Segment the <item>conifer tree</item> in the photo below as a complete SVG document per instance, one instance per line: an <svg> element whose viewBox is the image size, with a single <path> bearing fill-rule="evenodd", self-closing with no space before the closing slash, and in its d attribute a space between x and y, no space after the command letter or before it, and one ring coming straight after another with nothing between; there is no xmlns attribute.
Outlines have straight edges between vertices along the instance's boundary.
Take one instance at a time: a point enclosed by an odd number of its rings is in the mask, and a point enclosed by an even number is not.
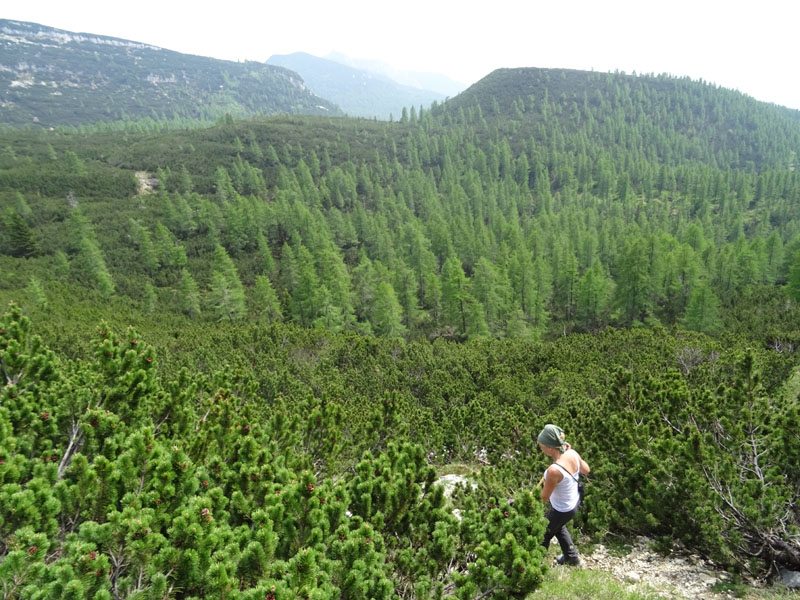
<svg viewBox="0 0 800 600"><path fill-rule="evenodd" d="M558 273L557 280L555 283L556 292L554 302L560 310L561 314L568 320L574 317L575 309L577 298L577 286L579 278L578 266L578 262L573 252L566 248L562 248L559 264L557 265Z"/></svg>
<svg viewBox="0 0 800 600"><path fill-rule="evenodd" d="M190 317L197 317L200 313L200 297L197 284L189 271L185 267L181 272L181 278L178 292L179 292L181 311Z"/></svg>
<svg viewBox="0 0 800 600"><path fill-rule="evenodd" d="M534 262L528 285L528 310L529 322L534 329L541 334L546 330L550 317L548 308L553 294L553 289L551 269L546 261L542 257L538 257Z"/></svg>
<svg viewBox="0 0 800 600"><path fill-rule="evenodd" d="M282 313L279 300L272 286L270 279L264 275L258 275L255 280L254 291L255 310L259 314L263 316L270 322L282 319Z"/></svg>
<svg viewBox="0 0 800 600"><path fill-rule="evenodd" d="M396 266L394 276L394 283L393 287L396 291L398 300L400 304L403 317L403 323L407 331L412 332L418 328L427 317L427 313L421 309L418 294L418 283L414 273L402 260L399 260Z"/></svg>
<svg viewBox="0 0 800 600"><path fill-rule="evenodd" d="M16 257L25 258L36 255L38 251L38 246L33 233L23 217L15 210L11 210L6 219L6 226L9 231L8 235L11 255Z"/></svg>
<svg viewBox="0 0 800 600"><path fill-rule="evenodd" d="M319 295L320 291L320 283L311 253L304 245L300 244L295 253L297 271L297 287L292 293L292 318L302 326L310 327L318 315L321 304Z"/></svg>
<svg viewBox="0 0 800 600"><path fill-rule="evenodd" d="M768 283L774 283L778 280L781 268L784 258L784 246L780 236L776 232L772 232L766 242L766 247L767 263L765 271L765 276Z"/></svg>
<svg viewBox="0 0 800 600"><path fill-rule="evenodd" d="M142 265L148 273L153 274L158 270L160 263L158 256L149 231L136 221L132 219L130 222L131 230L131 236L134 243L139 249L139 258Z"/></svg>
<svg viewBox="0 0 800 600"><path fill-rule="evenodd" d="M54 254L53 269L54 274L58 279L63 280L67 278L69 274L69 260L65 252L59 250Z"/></svg>
<svg viewBox="0 0 800 600"><path fill-rule="evenodd" d="M577 288L577 316L579 320L585 327L593 329L602 325L611 303L613 295L613 282L605 273L601 265L597 262L593 267L586 271L579 281Z"/></svg>
<svg viewBox="0 0 800 600"><path fill-rule="evenodd" d="M468 294L465 300L466 320L466 334L469 339L482 338L490 337L490 330L485 317L485 310L483 304L472 296Z"/></svg>
<svg viewBox="0 0 800 600"><path fill-rule="evenodd" d="M29 281L28 290L29 293L39 308L47 310L49 306L47 295L40 281L35 277L31 277Z"/></svg>
<svg viewBox="0 0 800 600"><path fill-rule="evenodd" d="M232 322L242 317L245 312L245 299L244 290L238 275L238 272L234 264L223 247L218 245L214 252L212 263L212 278L209 299L213 314L216 320L222 320L227 319Z"/></svg>
<svg viewBox="0 0 800 600"><path fill-rule="evenodd" d="M223 214L225 222L225 247L230 254L237 256L247 248L249 240L247 232L248 227L247 216L243 206L243 199L237 194L234 199L225 206L223 210Z"/></svg>
<svg viewBox="0 0 800 600"><path fill-rule="evenodd" d="M106 264L102 251L90 237L84 237L80 243L79 251L70 265L70 270L76 278L97 289L102 297L106 298L115 292L115 285Z"/></svg>
<svg viewBox="0 0 800 600"><path fill-rule="evenodd" d="M258 237L258 244L257 249L260 262L261 273L271 278L275 276L275 262L272 253L265 236L261 233Z"/></svg>
<svg viewBox="0 0 800 600"><path fill-rule="evenodd" d="M158 304L158 297L155 288L149 280L145 283L143 297L143 308L145 313L150 314L154 313Z"/></svg>
<svg viewBox="0 0 800 600"><path fill-rule="evenodd" d="M69 150L66 151L64 160L67 171L76 175L85 176L88 172L84 161L78 157L74 151Z"/></svg>
<svg viewBox="0 0 800 600"><path fill-rule="evenodd" d="M171 187L172 183L170 180L172 174L171 170L168 166L164 168L160 167L156 170L156 176L158 183L158 188L161 193L166 193Z"/></svg>
<svg viewBox="0 0 800 600"><path fill-rule="evenodd" d="M617 285L616 290L616 304L620 312L621 319L628 324L634 321L642 319L651 305L651 283L647 247L644 239L639 238L634 240L626 240L624 248L621 254L615 280Z"/></svg>
<svg viewBox="0 0 800 600"><path fill-rule="evenodd" d="M33 213L25 198L23 194L19 192L15 192L14 197L14 208L19 215L28 222L33 216Z"/></svg>
<svg viewBox="0 0 800 600"><path fill-rule="evenodd" d="M351 277L341 255L332 243L328 242L315 257L315 262L320 281L330 292L330 300L338 309L342 316L344 327L353 323L355 319L351 286Z"/></svg>
<svg viewBox="0 0 800 600"><path fill-rule="evenodd" d="M175 219L169 224L181 239L185 239L196 232L198 225L195 218L194 209L187 199L187 197L193 199L193 204L197 204L200 199L196 193L186 195L180 194L174 194L173 204L175 208Z"/></svg>
<svg viewBox="0 0 800 600"><path fill-rule="evenodd" d="M194 184L191 176L185 165L181 165L177 178L175 191L179 192L181 194L188 194L192 192L194 188Z"/></svg>
<svg viewBox="0 0 800 600"><path fill-rule="evenodd" d="M670 253L665 261L662 309L669 322L673 322L685 311L691 291L695 286L701 274L701 266L700 262L691 246L687 244L682 244Z"/></svg>
<svg viewBox="0 0 800 600"><path fill-rule="evenodd" d="M713 334L718 333L722 326L722 322L719 315L720 309L718 299L707 282L703 281L698 284L692 291L683 321L684 326L689 329L709 334Z"/></svg>
<svg viewBox="0 0 800 600"><path fill-rule="evenodd" d="M92 226L84 214L80 207L77 205L71 208L67 222L67 250L71 255L79 251L83 238L89 238L97 244L95 232Z"/></svg>
<svg viewBox="0 0 800 600"><path fill-rule="evenodd" d="M528 314L531 310L534 293L533 288L533 261L530 252L523 248L519 248L513 254L508 262L508 272L514 295L515 306L521 308L524 314Z"/></svg>
<svg viewBox="0 0 800 600"><path fill-rule="evenodd" d="M442 270L442 309L443 323L451 327L462 334L467 334L467 318L466 301L469 294L468 287L468 281L458 258L451 254L444 263Z"/></svg>
<svg viewBox="0 0 800 600"><path fill-rule="evenodd" d="M504 329L509 315L509 303L513 293L506 278L502 278L493 264L485 257L481 257L478 261L471 282L472 293L477 301L481 303L485 311L484 319L491 333L496 334Z"/></svg>
<svg viewBox="0 0 800 600"><path fill-rule="evenodd" d="M187 260L184 247L178 243L175 237L166 226L159 222L155 226L154 241L154 245L157 258L160 265L167 268L183 268L186 264Z"/></svg>
<svg viewBox="0 0 800 600"><path fill-rule="evenodd" d="M352 274L352 284L355 300L355 313L359 320L363 322L369 322L371 317L376 296L379 280L372 260L367 255L363 250L360 255L359 263L354 268Z"/></svg>
<svg viewBox="0 0 800 600"><path fill-rule="evenodd" d="M376 334L389 338L395 338L402 337L405 332L406 328L403 324L403 315L402 308L398 300L394 289L390 283L384 280L378 283L370 321Z"/></svg>
<svg viewBox="0 0 800 600"><path fill-rule="evenodd" d="M787 289L790 297L796 301L794 302L800 302L800 248L799 248L793 252L789 270L787 285Z"/></svg>
<svg viewBox="0 0 800 600"><path fill-rule="evenodd" d="M314 327L335 333L339 332L346 326L346 318L341 308L334 301L330 292L325 284L321 284L319 288L314 295L314 314L316 315L312 323Z"/></svg>

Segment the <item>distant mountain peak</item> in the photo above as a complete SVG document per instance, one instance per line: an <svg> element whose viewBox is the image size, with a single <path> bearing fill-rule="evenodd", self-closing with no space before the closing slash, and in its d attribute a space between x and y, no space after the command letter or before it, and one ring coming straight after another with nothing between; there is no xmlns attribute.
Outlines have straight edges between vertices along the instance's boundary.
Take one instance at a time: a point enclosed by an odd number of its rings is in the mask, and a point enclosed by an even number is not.
<svg viewBox="0 0 800 600"><path fill-rule="evenodd" d="M327 59L345 65L374 73L406 86L434 91L445 96L455 96L469 86L442 74L399 69L378 60L353 58L339 52L335 51L327 55Z"/></svg>
<svg viewBox="0 0 800 600"><path fill-rule="evenodd" d="M445 99L445 95L432 90L401 84L384 75L315 56L304 52L296 52L284 55L273 55L268 59L267 64L281 66L299 73L313 92L334 102L350 115L371 118L387 119L391 116L399 118L404 108L415 106L430 106L433 101L441 101Z"/></svg>

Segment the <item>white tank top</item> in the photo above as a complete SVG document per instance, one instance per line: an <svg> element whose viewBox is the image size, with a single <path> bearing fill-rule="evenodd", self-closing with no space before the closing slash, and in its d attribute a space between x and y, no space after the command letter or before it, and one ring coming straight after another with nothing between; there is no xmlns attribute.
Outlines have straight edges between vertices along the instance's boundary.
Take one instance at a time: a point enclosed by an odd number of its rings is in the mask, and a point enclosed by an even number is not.
<svg viewBox="0 0 800 600"><path fill-rule="evenodd" d="M569 449L566 454L574 453L576 459L578 464L578 469L576 473L569 475L567 470L560 465L557 468L562 471L563 478L555 487L550 499L551 506L556 510L560 512L568 512L576 508L579 501L578 484L577 480L580 476L580 458L578 454L575 450ZM544 474L545 481L547 477L547 469Z"/></svg>

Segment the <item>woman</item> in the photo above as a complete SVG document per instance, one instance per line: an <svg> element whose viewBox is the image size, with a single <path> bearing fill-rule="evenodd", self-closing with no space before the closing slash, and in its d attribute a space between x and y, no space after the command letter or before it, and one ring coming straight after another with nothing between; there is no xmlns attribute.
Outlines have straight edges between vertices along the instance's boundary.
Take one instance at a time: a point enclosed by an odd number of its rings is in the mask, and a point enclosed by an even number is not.
<svg viewBox="0 0 800 600"><path fill-rule="evenodd" d="M537 438L540 449L553 460L553 464L544 473L541 497L543 502L550 501L551 507L546 516L548 523L543 543L546 550L553 536L558 540L562 553L557 559L558 564L580 565L581 561L566 526L576 513L579 503L578 481L581 474L585 475L590 472L589 465L581 458L579 454L566 443L564 433L558 426L547 424Z"/></svg>

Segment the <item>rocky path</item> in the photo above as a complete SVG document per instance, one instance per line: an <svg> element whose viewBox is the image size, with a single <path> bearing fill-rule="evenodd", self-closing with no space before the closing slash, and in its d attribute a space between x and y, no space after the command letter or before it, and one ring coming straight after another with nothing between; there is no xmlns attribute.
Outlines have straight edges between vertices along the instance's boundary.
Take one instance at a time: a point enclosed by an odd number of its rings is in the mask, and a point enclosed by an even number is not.
<svg viewBox="0 0 800 600"><path fill-rule="evenodd" d="M135 176L137 180L139 189L139 194L142 195L153 193L156 184L157 186L158 180L145 171L140 171L135 173Z"/></svg>
<svg viewBox="0 0 800 600"><path fill-rule="evenodd" d="M715 584L730 581L732 575L694 554L664 556L650 550L650 539L639 538L630 552L622 557L609 553L608 549L602 545L595 546L591 552L582 555L585 564L584 568L602 570L610 573L616 578L636 589L645 585L657 591L659 597L677 600L727 600L736 597L731 593L711 590Z"/></svg>
<svg viewBox="0 0 800 600"><path fill-rule="evenodd" d="M673 600L731 600L737 597L734 593L724 591L725 587L720 585L733 580L731 574L696 554L675 552L667 557L651 550L652 540L640 536L629 551L623 555L610 552L604 545L598 545L583 553L584 568L605 571L634 589L648 587L656 593L658 597ZM445 496L450 497L455 484L474 485L468 478L460 475L451 474L442 476L437 482L445 486ZM800 574L794 574L793 587L800 587ZM800 370L798 370L798 386L800 386ZM756 582L744 582L754 586Z"/></svg>

